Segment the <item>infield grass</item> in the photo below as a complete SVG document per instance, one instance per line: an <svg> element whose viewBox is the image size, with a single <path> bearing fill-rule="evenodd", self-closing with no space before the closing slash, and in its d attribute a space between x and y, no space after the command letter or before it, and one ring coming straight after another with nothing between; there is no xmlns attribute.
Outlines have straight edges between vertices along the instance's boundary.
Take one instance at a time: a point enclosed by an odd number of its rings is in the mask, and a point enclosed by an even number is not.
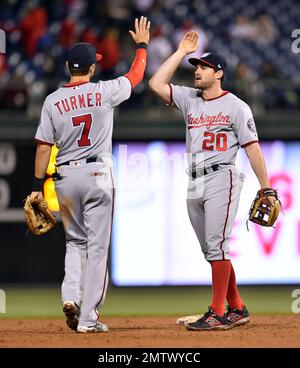
<svg viewBox="0 0 300 368"><path fill-rule="evenodd" d="M101 314L108 316L176 316L203 313L207 308L211 301L211 291L210 287L173 287L121 288L111 287L108 291L105 305ZM7 318L52 318L63 317L60 298L60 285L55 286L17 287L8 286L6 287L0 286L0 288L6 292L6 313L0 313L0 319ZM283 314L291 313L291 305L294 299L291 296L292 290L300 288L296 286L262 286L256 287L244 286L239 288L241 295L244 299L249 311L253 314Z"/></svg>

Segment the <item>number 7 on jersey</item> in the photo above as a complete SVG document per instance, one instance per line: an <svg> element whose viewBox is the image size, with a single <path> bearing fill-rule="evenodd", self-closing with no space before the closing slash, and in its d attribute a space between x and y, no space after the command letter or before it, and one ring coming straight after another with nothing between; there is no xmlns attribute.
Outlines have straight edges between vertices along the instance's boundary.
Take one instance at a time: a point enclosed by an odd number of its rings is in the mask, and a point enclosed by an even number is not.
<svg viewBox="0 0 300 368"><path fill-rule="evenodd" d="M86 115L81 115L73 117L72 118L73 127L79 127L83 123L83 127L81 136L79 140L77 140L78 146L79 147L84 147L89 146L91 145L91 141L89 138L89 134L92 124L92 114L84 114Z"/></svg>

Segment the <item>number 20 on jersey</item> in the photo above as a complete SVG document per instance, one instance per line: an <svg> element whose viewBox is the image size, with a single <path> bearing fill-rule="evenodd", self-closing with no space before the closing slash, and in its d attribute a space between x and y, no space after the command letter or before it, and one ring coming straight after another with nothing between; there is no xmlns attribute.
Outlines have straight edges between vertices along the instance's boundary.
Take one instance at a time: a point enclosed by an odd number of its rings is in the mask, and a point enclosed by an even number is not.
<svg viewBox="0 0 300 368"><path fill-rule="evenodd" d="M227 137L226 133L225 133L224 133L204 132L204 137L202 146L202 150L207 150L211 151L215 150L220 151L226 151L227 149Z"/></svg>

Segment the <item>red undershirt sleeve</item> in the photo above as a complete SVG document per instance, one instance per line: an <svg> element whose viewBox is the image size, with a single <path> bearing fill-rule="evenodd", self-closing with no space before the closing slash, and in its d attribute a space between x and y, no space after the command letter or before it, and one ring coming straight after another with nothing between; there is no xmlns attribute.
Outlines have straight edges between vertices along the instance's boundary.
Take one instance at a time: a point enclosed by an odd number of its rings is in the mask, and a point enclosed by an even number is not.
<svg viewBox="0 0 300 368"><path fill-rule="evenodd" d="M147 44L145 43L140 43L136 52L136 55L131 67L130 71L126 74L124 76L128 78L131 84L133 90L142 80L144 75L144 74L146 66L147 54Z"/></svg>

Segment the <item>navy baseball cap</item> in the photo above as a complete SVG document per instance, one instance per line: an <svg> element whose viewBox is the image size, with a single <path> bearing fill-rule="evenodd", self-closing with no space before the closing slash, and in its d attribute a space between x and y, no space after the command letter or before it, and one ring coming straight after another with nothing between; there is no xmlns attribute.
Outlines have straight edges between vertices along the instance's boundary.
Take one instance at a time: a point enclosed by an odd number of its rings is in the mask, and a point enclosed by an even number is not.
<svg viewBox="0 0 300 368"><path fill-rule="evenodd" d="M216 70L223 70L224 74L225 74L227 67L226 61L225 60L222 56L215 52L207 52L202 55L199 59L197 58L189 58L188 61L194 66L196 66L200 64L209 66L210 67Z"/></svg>
<svg viewBox="0 0 300 368"><path fill-rule="evenodd" d="M70 67L75 69L78 68L78 69L82 68L89 67L102 59L102 55L97 53L95 48L92 44L86 43L77 43L73 45L69 51L67 60Z"/></svg>

